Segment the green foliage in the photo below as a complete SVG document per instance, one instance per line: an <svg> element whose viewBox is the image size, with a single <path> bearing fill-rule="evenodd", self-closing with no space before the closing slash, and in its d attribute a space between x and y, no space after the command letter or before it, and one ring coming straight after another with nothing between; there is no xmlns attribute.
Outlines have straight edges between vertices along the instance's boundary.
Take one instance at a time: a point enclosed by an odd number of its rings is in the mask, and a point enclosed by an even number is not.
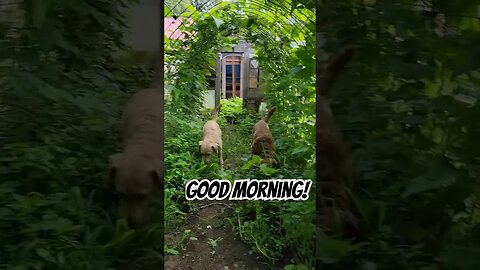
<svg viewBox="0 0 480 270"><path fill-rule="evenodd" d="M221 110L220 115L224 117L227 122L231 124L238 123L243 120L243 119L246 115L244 110L243 107L243 103L242 99L238 97L233 97L235 98L227 99L222 99L221 102L222 106Z"/></svg>
<svg viewBox="0 0 480 270"><path fill-rule="evenodd" d="M198 157L198 143L201 139L201 131L203 123L200 119L184 120L166 110L165 117L165 169L169 172L165 174L165 217L166 227L169 228L179 223L190 209L188 204L185 203L184 187L187 181L192 179L196 179L198 171L202 169L202 165L192 161Z"/></svg>
<svg viewBox="0 0 480 270"><path fill-rule="evenodd" d="M437 35L434 12L416 10L410 1L383 2L373 1L360 5L357 1L331 2L322 6L322 35L325 41L323 49L330 53L338 50L341 44L348 43L359 45L354 59L349 67L337 80L331 95L332 110L350 145L356 183L354 192L368 221L370 231L362 249L353 254L344 252L343 259L336 260L335 269L347 269L361 265L370 269L477 269L480 246L471 240L478 235L475 200L478 195L479 161L476 156L480 149L478 141L479 130L475 120L480 111L477 98L479 91L478 71L479 63L470 60L479 53L477 20L466 23L468 14L477 8L475 4L462 1L435 1L435 12L446 14L447 27L456 29L458 33L442 36ZM332 262L324 259L327 253L322 251L322 262L326 264Z"/></svg>
<svg viewBox="0 0 480 270"><path fill-rule="evenodd" d="M249 139L251 135L252 122L223 126L224 153L226 159L231 159L240 156L246 162L238 168L229 168L219 172L217 164L203 165L198 154L198 142L201 138L201 128L209 114L205 114L204 118L184 120L173 113L167 111L165 157L167 171L166 178L166 212L165 216L168 228L172 229L181 222L187 213L195 209L193 204L186 202L184 198L184 184L191 179L242 179L301 178L302 171L294 164L286 164L280 169L274 169L262 164L258 156L253 156L249 159ZM274 261L278 260L287 253L294 253L304 260L310 259L309 266L313 263L312 258L314 226L311 222L314 210L314 198L311 193L311 198L306 203L290 202L244 202L236 208L235 214L231 219L232 224L244 240L251 245L257 252ZM168 247L170 251L175 250Z"/></svg>
<svg viewBox="0 0 480 270"><path fill-rule="evenodd" d="M203 102L203 96L207 89L207 85L206 76L210 75L214 72L216 64L216 56L215 52L225 44L229 44L230 40L220 38L225 30L218 19L212 15L203 17L195 20L195 23L180 27L178 31L184 31L187 38L185 41L176 40L174 41L167 39L167 45L165 49L165 60L170 66L174 65L174 70L166 73L167 82L171 83L172 105L172 109L181 113L190 114L198 113Z"/></svg>
<svg viewBox="0 0 480 270"><path fill-rule="evenodd" d="M350 68L338 79L332 92L331 101L336 120L349 142L357 185L354 193L371 229L361 241L354 242L317 232L317 251L313 254L313 196L306 202L245 202L236 206L231 221L239 235L259 253L275 262L284 257L294 257L299 265L286 265L285 269L311 268L316 258L321 265L336 269L478 269L479 197L478 181L480 173L477 118L480 114L478 99L479 79L479 26L473 1L436 1L435 11L446 14L447 23L458 31L456 36L437 36L433 13L415 11L410 1L384 2L333 1L321 12L323 49L328 52L337 51L342 43L354 43L361 46ZM123 221L116 221L112 205L113 198L103 187L108 156L118 150L118 123L120 107L132 92L145 86L151 76L148 68L141 66L122 67L113 65L112 52L123 47L121 39L125 19L120 10L134 1L48 1L21 1L23 27L14 32L9 25L2 25L10 34L1 34L0 146L0 230L0 266L7 269L116 269L126 263L137 269L154 269L161 264L163 224L156 224L135 233L127 229ZM314 43L313 1L270 1L261 9L253 1L223 2L205 13L196 12L194 6L186 6L185 17L196 13L195 24L181 28L197 35L182 42L166 39L166 62L176 67L165 74L173 101L167 105L165 151L166 179L165 216L167 229L175 228L196 205L184 202L184 181L195 178L223 179L266 178L308 178L314 180L314 116ZM209 114L200 114L207 77L215 67L215 50L234 42L234 35L244 36L255 45L257 59L265 75L261 83L269 105L278 107L270 122L281 166L276 169L269 167L248 152L252 126L262 116L245 112L236 100L224 107L219 122L226 129L225 157L235 157L236 165L220 171L217 164L203 165L197 152L202 126ZM292 16L298 22L293 24L286 23ZM174 254L178 250L166 247L167 252ZM237 4L243 6L243 13L237 12Z"/></svg>
<svg viewBox="0 0 480 270"><path fill-rule="evenodd" d="M314 68L314 48L290 43L289 39L314 45L314 35L308 28L286 22L292 17L273 5L260 12L255 2L239 0L243 13L238 12L236 4L221 2L214 8L205 13L185 12L185 16L192 16L196 23L182 30L198 33L192 41L182 43L168 39L166 64L175 65L175 71L169 74L173 97L167 116L166 161L167 171L166 175L168 206L167 228L176 225L193 206L185 202L183 195L183 184L190 179L257 179L294 178L315 179L314 134L315 77ZM216 163L201 165L197 144L201 137L202 122L210 117L207 110L201 110L205 78L214 71L216 56L214 52L222 45L233 44L236 36L243 36L255 46L256 57L266 75L262 82L269 105L278 107L270 122L271 130L277 140L277 154L282 164L277 170L261 163L260 158L249 153L253 126L263 115L245 111L240 98L222 100L223 105L218 122L222 128L225 159L233 165L220 172ZM229 220L244 241L250 244L252 248L274 263L293 258L309 269L314 265L314 228L313 221L315 196L311 194L307 202L243 202L235 207L235 213ZM297 1L298 7L292 11L300 23L311 24L305 14L313 16L312 8L306 9ZM200 112L201 120L187 115ZM277 25L274 18L278 18L282 25ZM188 49L179 49L182 44ZM296 269L305 269L299 264ZM181 106L189 108L177 110ZM175 212L178 219L173 219ZM209 65L209 69L202 69Z"/></svg>
<svg viewBox="0 0 480 270"><path fill-rule="evenodd" d="M163 226L155 224L136 233L127 229L123 221L115 221L114 198L104 187L108 157L119 150L118 123L121 107L132 92L144 87L150 78L149 70L144 67L119 68L113 65L112 53L125 46L121 43L125 17L120 9L135 1L23 1L20 9L24 11L23 26L15 35L1 36L1 62L10 64L8 69L2 69L1 113L0 190L0 226L1 230L0 265L6 269L116 269L128 263L134 269L154 268L163 264L162 250Z"/></svg>

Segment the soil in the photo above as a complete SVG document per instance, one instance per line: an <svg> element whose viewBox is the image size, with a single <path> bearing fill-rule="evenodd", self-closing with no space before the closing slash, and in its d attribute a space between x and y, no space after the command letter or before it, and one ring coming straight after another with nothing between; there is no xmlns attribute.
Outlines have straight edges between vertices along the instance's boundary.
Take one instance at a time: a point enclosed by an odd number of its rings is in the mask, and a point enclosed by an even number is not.
<svg viewBox="0 0 480 270"><path fill-rule="evenodd" d="M179 252L177 255L165 255L165 270L268 270L272 269L266 261L264 257L252 251L250 247L234 232L233 228L228 221L227 217L233 218L231 206L232 202L226 200L221 202L203 201L198 202L198 211L195 213L189 213L187 219L182 226L165 236L165 241L168 246L173 248ZM239 134L234 125L227 125L223 131L225 154L225 162L226 168L233 169L237 168L242 165L241 155L249 153L249 136ZM190 230L189 234L184 233L188 230Z"/></svg>
<svg viewBox="0 0 480 270"><path fill-rule="evenodd" d="M221 202L215 202L207 201L199 203L200 210L195 214L190 215L183 226L174 233L176 235L168 235L165 240L168 245L172 247L179 246L175 243L184 242L183 248L177 248L180 254L174 255L167 255L165 258L165 270L172 270L176 269L181 270L264 270L271 269L265 261L260 256L255 254L234 232L232 227L225 218L225 215L232 211L227 201ZM191 230L187 237L184 237L186 230ZM187 238L183 242L181 238Z"/></svg>

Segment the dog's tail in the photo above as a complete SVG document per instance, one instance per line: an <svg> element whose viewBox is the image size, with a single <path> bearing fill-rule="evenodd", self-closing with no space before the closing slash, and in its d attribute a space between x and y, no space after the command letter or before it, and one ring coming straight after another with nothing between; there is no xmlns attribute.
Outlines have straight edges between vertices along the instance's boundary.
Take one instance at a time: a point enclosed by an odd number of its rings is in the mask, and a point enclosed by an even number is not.
<svg viewBox="0 0 480 270"><path fill-rule="evenodd" d="M328 95L328 91L335 80L343 68L351 59L353 55L354 49L354 45L347 45L341 49L339 53L338 53L333 57L331 59L326 66L319 78L318 83L318 87L320 95L324 96Z"/></svg>
<svg viewBox="0 0 480 270"><path fill-rule="evenodd" d="M269 120L273 113L276 109L276 107L273 107L268 111L267 112L263 118L263 122L264 120L267 124Z"/></svg>
<svg viewBox="0 0 480 270"><path fill-rule="evenodd" d="M211 116L212 114L212 120L217 120L219 112L222 106L222 104L220 104L212 111Z"/></svg>

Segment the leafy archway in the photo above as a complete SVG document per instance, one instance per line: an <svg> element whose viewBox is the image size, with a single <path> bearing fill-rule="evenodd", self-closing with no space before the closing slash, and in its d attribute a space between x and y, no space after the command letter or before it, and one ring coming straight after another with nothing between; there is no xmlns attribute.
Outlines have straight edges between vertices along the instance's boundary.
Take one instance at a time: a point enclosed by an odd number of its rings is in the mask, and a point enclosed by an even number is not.
<svg viewBox="0 0 480 270"><path fill-rule="evenodd" d="M309 8L291 2L233 1L227 2L219 1L217 5L211 7L206 11L200 12L192 7L186 7L186 12L178 17L185 22L177 29L185 35L185 40L170 40L166 37L166 58L167 86L172 98L166 113L166 182L169 187L166 218L168 227L178 224L178 218L173 218L173 213L188 212L189 208L178 191L183 189L182 183L188 178L237 179L266 177L315 179L315 108L315 40L314 25L315 12L311 2ZM256 59L264 74L261 83L269 106L276 106L275 119L269 126L277 137L278 152L285 166L277 170L256 164L255 158L240 161L244 165L221 171L207 167L202 167L191 153L200 134L202 121L196 122L192 118L201 113L203 93L207 90L206 78L214 69L219 48L236 43L235 36L241 37L254 46ZM251 244L254 249L273 263L283 258L295 258L296 262L314 266L314 197L312 192L308 201L303 203L293 202L268 203L248 202L237 208L235 227L245 241ZM248 148L251 129L258 115L245 115L237 126L223 125L225 136L232 137L230 128L235 128L235 138L244 143L243 151ZM242 154L226 148L230 156ZM181 170L186 166L190 167L191 173ZM177 16L167 11L166 15ZM184 153L179 160L179 152ZM179 118L190 119L186 121Z"/></svg>

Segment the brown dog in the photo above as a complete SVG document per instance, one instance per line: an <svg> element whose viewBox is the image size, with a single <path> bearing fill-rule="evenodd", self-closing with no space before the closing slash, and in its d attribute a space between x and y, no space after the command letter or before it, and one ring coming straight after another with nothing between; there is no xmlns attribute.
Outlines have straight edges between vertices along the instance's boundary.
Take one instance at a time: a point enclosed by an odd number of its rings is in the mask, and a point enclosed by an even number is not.
<svg viewBox="0 0 480 270"><path fill-rule="evenodd" d="M278 164L275 153L275 146L273 136L268 126L268 122L273 113L276 109L276 107L273 107L266 113L264 117L255 124L253 128L253 132L251 149L251 153L255 155L260 156L265 162L267 159L275 166L279 165Z"/></svg>
<svg viewBox="0 0 480 270"><path fill-rule="evenodd" d="M217 122L218 115L222 104L220 104L212 111L212 119L206 122L203 128L203 140L199 142L199 149L202 155L202 159L205 163L209 163L212 155L215 152L219 157L219 162L220 168L223 168L223 156L222 133L220 127Z"/></svg>
<svg viewBox="0 0 480 270"><path fill-rule="evenodd" d="M348 157L348 151L340 131L337 127L334 122L330 105L327 99L328 93L336 78L347 63L349 62L353 55L354 46L346 46L340 52L330 59L317 81L317 100L316 109L317 113L316 128L316 132L317 140L316 144L317 170L317 186L316 190L317 202L317 222L330 230L353 236L357 235L361 225L358 220L353 214L353 206L349 192L353 186ZM340 225L335 221L340 221Z"/></svg>
<svg viewBox="0 0 480 270"><path fill-rule="evenodd" d="M121 121L122 149L122 153L115 154L110 156L110 164L108 182L111 189L119 193L119 215L127 220L129 227L136 229L141 227L147 223L149 217L148 208L149 197L153 194L156 189L163 190L162 149L163 149L162 134L163 99L161 90L152 88L142 90L133 95L124 109Z"/></svg>

